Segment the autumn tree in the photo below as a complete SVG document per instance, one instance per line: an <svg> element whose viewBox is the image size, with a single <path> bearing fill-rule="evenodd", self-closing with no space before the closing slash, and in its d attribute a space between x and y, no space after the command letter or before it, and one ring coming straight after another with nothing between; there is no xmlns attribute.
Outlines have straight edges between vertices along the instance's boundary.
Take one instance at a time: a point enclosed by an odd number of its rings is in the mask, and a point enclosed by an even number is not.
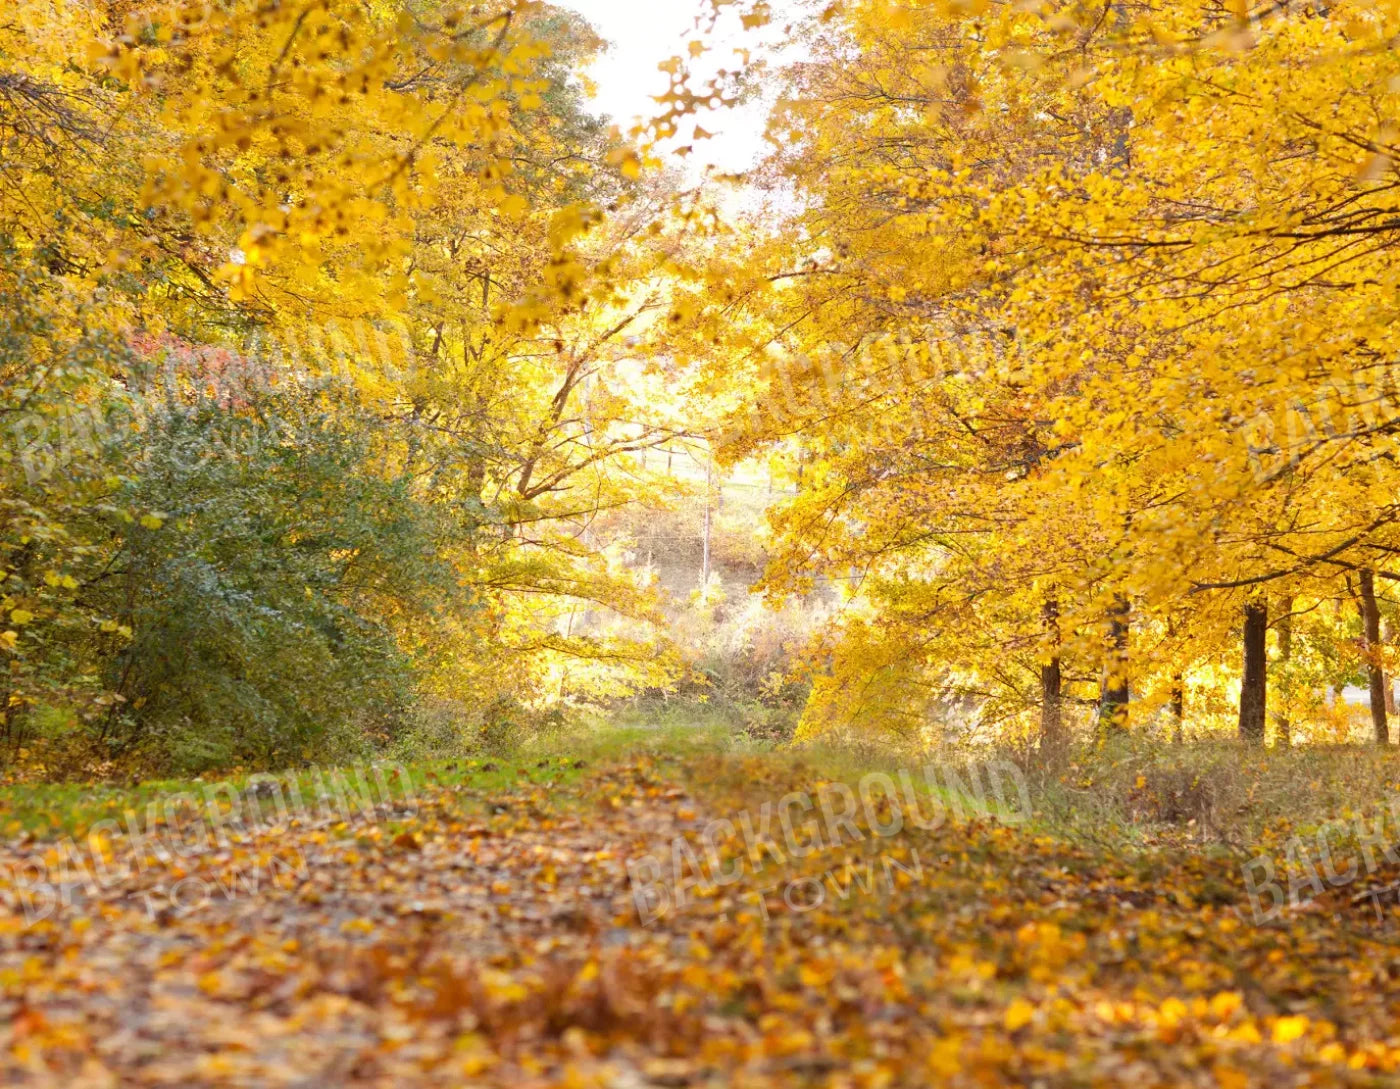
<svg viewBox="0 0 1400 1089"><path fill-rule="evenodd" d="M321 657L372 630L380 664L405 663L417 696L451 699L465 721L499 700L536 702L565 662L578 662L583 692L665 681L674 662L656 628L656 596L619 562L620 544L589 533L595 514L648 494L632 457L683 432L679 413L657 411L624 342L664 309L665 235L685 233L664 180L641 178L641 157L588 112L576 74L600 43L578 17L548 5L508 0L496 5L218 2L61 4L22 0L0 28L0 233L6 301L4 420L7 432L0 554L12 737L38 704L76 712L94 730L116 715L141 735L161 712L151 657L174 636L153 620L175 557L225 555L226 592L283 618L265 634L327 630ZM283 443L305 462L307 495L341 507L348 521L298 533L289 527ZM304 585L317 601L299 621L277 579L237 583L264 563L288 573L316 554L330 565ZM243 491L235 522L250 519L265 531L220 538L210 488ZM710 92L678 65L664 115L673 123ZM157 470L160 448L189 459L192 434L210 439L188 474ZM423 578L385 597L368 591L375 568ZM249 663L231 650L222 661L238 684L249 679ZM411 540L426 557L421 566L387 559ZM287 747L248 754L266 762L286 759ZM589 626L567 622L581 608L594 614ZM171 711L197 724L214 712ZM396 516L364 540L376 516ZM132 594L107 595L124 578ZM242 549L267 545L264 561Z"/></svg>
<svg viewBox="0 0 1400 1089"><path fill-rule="evenodd" d="M750 278L746 331L731 338L730 353L772 371L765 402L736 428L744 452L798 430L830 465L825 492L810 492L775 520L792 549L774 567L778 581L821 570L863 569L864 628L832 675L836 691L860 691L892 661L928 680L941 673L991 707L1036 703L1036 666L1050 660L1102 678L1101 704L1114 722L1130 689L1139 722L1180 695L1184 676L1232 643L1249 667L1241 723L1262 738L1267 628L1245 596L1294 583L1326 599L1393 545L1387 440L1396 423L1389 371L1388 145L1373 106L1393 93L1387 51L1357 46L1383 40L1387 20L1368 5L1224 11L1214 5L988 8L973 18L936 4L856 3L826 10L774 123L773 179L801 193L801 206L772 245L768 278ZM832 393L792 414L772 394L786 384ZM1043 630L1045 604L1054 602L1064 645ZM893 687L917 706L922 684L907 678ZM871 631L893 647L874 653Z"/></svg>

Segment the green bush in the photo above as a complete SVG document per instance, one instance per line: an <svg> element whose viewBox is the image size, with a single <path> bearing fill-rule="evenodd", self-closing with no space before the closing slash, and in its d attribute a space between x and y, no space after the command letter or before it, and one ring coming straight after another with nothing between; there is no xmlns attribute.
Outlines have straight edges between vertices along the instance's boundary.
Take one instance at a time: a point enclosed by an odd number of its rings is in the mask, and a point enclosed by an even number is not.
<svg viewBox="0 0 1400 1089"><path fill-rule="evenodd" d="M101 741L118 754L140 751L156 763L184 773L228 765L279 766L305 759L341 759L388 740L401 725L415 681L412 658L397 642L388 620L464 608L451 568L438 558L448 529L433 509L415 498L406 480L388 477L347 390L259 391L255 401L231 406L210 398L156 412L122 464L127 482L117 497L117 509L159 512L162 525L114 518L110 530L117 542L105 577L94 583L88 602L101 615L117 618L132 631L130 642L101 662L105 685L121 697L96 727Z"/></svg>

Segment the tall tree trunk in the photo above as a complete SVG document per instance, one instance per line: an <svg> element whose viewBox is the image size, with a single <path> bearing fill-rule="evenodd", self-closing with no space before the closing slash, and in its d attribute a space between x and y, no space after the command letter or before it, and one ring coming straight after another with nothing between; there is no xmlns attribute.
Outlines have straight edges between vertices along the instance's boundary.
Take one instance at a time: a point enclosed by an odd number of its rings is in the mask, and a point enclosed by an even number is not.
<svg viewBox="0 0 1400 1089"><path fill-rule="evenodd" d="M1106 733L1126 730L1130 695L1128 671L1128 643L1130 608L1127 598L1120 594L1115 596L1109 619L1109 652L1102 685L1099 717L1101 730Z"/></svg>
<svg viewBox="0 0 1400 1089"><path fill-rule="evenodd" d="M1369 700L1376 744L1389 745L1389 736L1385 694L1385 678L1381 662L1380 617L1374 589L1374 573L1369 569L1364 569L1359 573L1361 605L1369 686Z"/></svg>
<svg viewBox="0 0 1400 1089"><path fill-rule="evenodd" d="M1279 603L1280 614L1276 623L1278 635L1278 653L1277 664L1282 675L1278 685L1280 710L1275 714L1276 744L1283 747L1291 747L1291 704L1292 686L1289 672L1293 646L1293 634L1292 611L1294 600L1292 596L1284 596Z"/></svg>
<svg viewBox="0 0 1400 1089"><path fill-rule="evenodd" d="M1184 716L1185 706L1184 673L1177 672L1172 675L1171 682L1169 712L1172 719L1172 742L1178 745L1184 743ZM1169 640L1175 640L1177 633L1175 617L1169 614L1167 618L1167 632Z"/></svg>
<svg viewBox="0 0 1400 1089"><path fill-rule="evenodd" d="M1173 674L1172 683L1170 712L1174 720L1173 731L1173 741L1177 744L1183 743L1184 737L1184 678L1181 673Z"/></svg>
<svg viewBox="0 0 1400 1089"><path fill-rule="evenodd" d="M1051 641L1050 657L1041 665L1040 673L1042 706L1041 711L1041 746L1045 751L1059 748L1063 741L1062 700L1062 673L1059 652L1060 639L1058 626L1059 612L1058 602L1052 599L1045 602L1042 609L1042 619Z"/></svg>
<svg viewBox="0 0 1400 1089"><path fill-rule="evenodd" d="M1267 653L1268 609L1264 598L1252 598L1245 603L1243 641L1244 667L1239 709L1239 737L1249 744L1262 746L1265 735L1267 692Z"/></svg>

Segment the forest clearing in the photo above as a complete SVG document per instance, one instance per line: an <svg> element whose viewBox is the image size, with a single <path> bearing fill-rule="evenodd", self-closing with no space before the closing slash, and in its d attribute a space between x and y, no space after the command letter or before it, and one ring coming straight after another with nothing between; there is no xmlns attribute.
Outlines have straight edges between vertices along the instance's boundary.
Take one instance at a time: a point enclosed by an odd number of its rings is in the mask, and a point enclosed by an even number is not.
<svg viewBox="0 0 1400 1089"><path fill-rule="evenodd" d="M0 1081L19 1086L894 1086L1400 1085L1400 769L1395 725L1400 649L1400 376L1400 3L1379 0L0 0Z"/></svg>

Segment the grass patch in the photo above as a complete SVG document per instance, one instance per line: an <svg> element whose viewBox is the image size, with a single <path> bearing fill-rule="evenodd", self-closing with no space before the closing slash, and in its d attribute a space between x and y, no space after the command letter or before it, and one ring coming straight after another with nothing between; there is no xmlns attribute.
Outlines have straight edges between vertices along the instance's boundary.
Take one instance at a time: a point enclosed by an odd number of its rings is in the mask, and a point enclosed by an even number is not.
<svg viewBox="0 0 1400 1089"><path fill-rule="evenodd" d="M564 790L600 768L645 754L676 766L697 754L743 750L745 742L718 723L695 726L672 724L663 727L591 725L533 740L510 754L405 762L371 761L344 767L291 770L273 774L235 773L225 777L155 780L131 783L23 783L0 786L0 836L45 839L82 836L108 821L125 830L131 820L139 829L180 820L197 808L227 813L235 794L243 807L255 806L260 816L274 817L280 809L298 810L298 804L314 813L326 802L344 801L353 810L365 796L377 803L403 801L420 793L444 789L454 791L466 811L488 809L492 798L530 790Z"/></svg>
<svg viewBox="0 0 1400 1089"><path fill-rule="evenodd" d="M820 743L782 750L750 736L725 713L705 714L704 705L689 704L660 717L637 710L612 720L595 719L529 739L511 753L383 764L383 777L370 774L372 763L337 769L301 769L272 776L236 773L225 778L167 779L133 783L23 783L0 786L0 834L7 838L81 836L104 822L141 827L180 819L199 806L228 809L232 796L270 816L297 797L308 810L343 797L352 808L368 795L376 803L400 801L423 792L452 791L465 811L489 810L495 798L541 791L567 805L570 787L609 768L645 755L698 793L760 801L834 780L853 787L870 771L890 774L901 799L907 786L917 802L940 805L946 813L986 814L995 819L1018 821L1026 817L1014 783L1004 783L1001 797L970 769L1014 762L1025 772L1035 831L1106 852L1182 849L1247 855L1323 828L1400 815L1400 751L1360 747L1248 750L1228 742L1175 745L1135 738L1075 749L1056 767L1038 764L1024 754L981 747L918 753L867 741ZM953 769L972 789L971 795L945 776Z"/></svg>
<svg viewBox="0 0 1400 1089"><path fill-rule="evenodd" d="M1113 850L1177 847L1248 854L1259 847L1297 836L1313 836L1323 825L1389 811L1392 801L1400 800L1400 751L1366 746L1336 746L1284 749L1251 749L1230 741L1169 744L1125 737L1110 744L1078 748L1058 769L1030 767L1035 820L1048 834Z"/></svg>
<svg viewBox="0 0 1400 1089"><path fill-rule="evenodd" d="M235 794L241 807L255 807L259 817L274 818L281 813L321 813L338 806L353 811L367 799L373 804L405 802L423 792L443 788L457 790L468 804L476 797L574 782L584 774L587 762L563 756L513 759L476 759L400 765L367 763L338 768L314 768L271 774L238 774L227 777L146 781L132 784L18 784L0 787L0 828L6 838L29 836L40 839L82 836L107 821L124 830L132 823L141 829L182 820L194 811L228 814Z"/></svg>

